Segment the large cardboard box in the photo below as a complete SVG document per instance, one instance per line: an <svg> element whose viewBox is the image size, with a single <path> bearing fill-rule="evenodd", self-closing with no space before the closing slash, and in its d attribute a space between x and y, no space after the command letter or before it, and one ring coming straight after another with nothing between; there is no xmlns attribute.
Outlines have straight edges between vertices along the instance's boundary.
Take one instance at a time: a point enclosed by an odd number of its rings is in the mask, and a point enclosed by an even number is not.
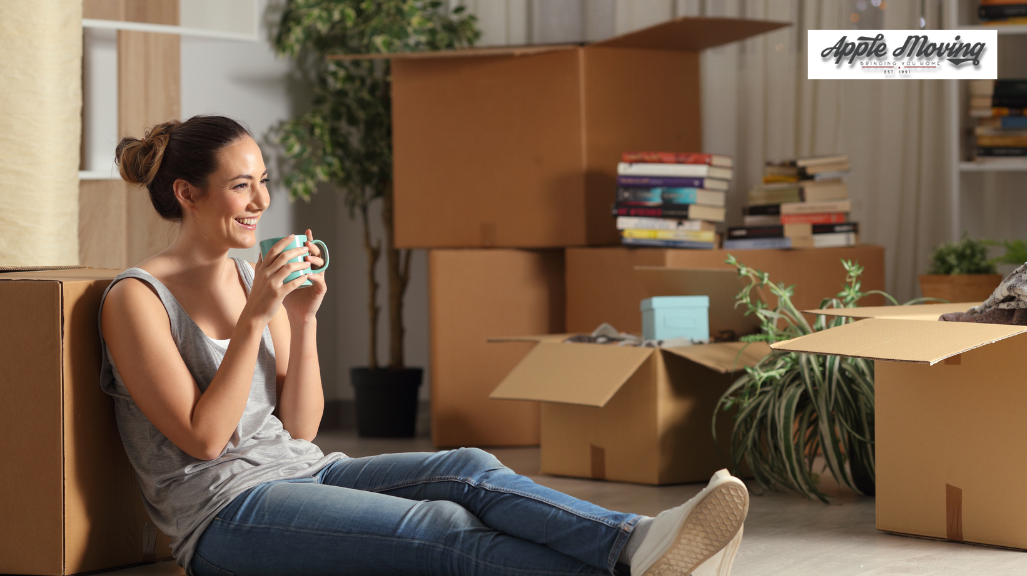
<svg viewBox="0 0 1027 576"><path fill-rule="evenodd" d="M100 351L97 322L100 297L118 270L87 269L0 273L0 420L5 428L0 438L0 574L63 575L94 571L170 557L169 540L155 529L144 509L140 492L117 429L112 400L99 389Z"/></svg>
<svg viewBox="0 0 1027 576"><path fill-rule="evenodd" d="M431 250L428 259L430 334L431 425L433 442L436 447L537 445L539 441L539 406L537 402L503 402L489 399L488 395L532 347L527 342L501 347L488 344L487 339L500 336L560 332L564 331L564 271L562 250L494 250Z"/></svg>
<svg viewBox="0 0 1027 576"><path fill-rule="evenodd" d="M567 342L568 334L496 339L500 342L535 342L535 346L490 395L495 399L541 401L541 473L657 485L705 481L717 470L727 466L728 442L733 424L732 415L721 413L717 420L717 443L711 430L718 401L743 368L754 365L770 351L766 344L721 343L673 348L654 348ZM715 271L722 289L710 293L711 333L724 329L722 314L714 314L713 310L731 310L730 299L739 278L729 271ZM706 278L712 273L701 269L695 273ZM673 270L679 275L688 275L693 271ZM731 319L731 325L748 321ZM493 344L500 348L511 344Z"/></svg>
<svg viewBox="0 0 1027 576"><path fill-rule="evenodd" d="M824 312L863 320L773 345L775 349L865 358L875 360L876 506L878 529L903 534L1015 548L1027 549L1027 492L1022 488L1027 472L1027 389L1022 380L1027 368L1027 326L938 322L941 313L966 310L979 303L956 304L844 309Z"/></svg>
<svg viewBox="0 0 1027 576"><path fill-rule="evenodd" d="M792 302L800 309L818 309L823 298L837 295L846 279L840 259L855 260L866 268L861 278L863 291L884 290L884 247L863 244L859 247L785 250L755 250L739 251L612 247L590 248L567 248L566 253L567 308L567 332L590 332L606 321L622 331L640 334L642 329L638 303L648 296L674 295L681 292L655 291L646 287L643 276L633 273L636 266L733 270L725 261L730 253L745 264L769 273L771 281L796 286ZM863 303L869 305L885 304L879 297L869 297ZM717 336L711 325L711 336Z"/></svg>
<svg viewBox="0 0 1027 576"><path fill-rule="evenodd" d="M789 25L785 23L724 18L679 18L644 29L595 43L471 49L439 52L357 56L391 58L395 217L395 240L399 247L506 247L535 248L611 244L619 241L610 210L615 198L616 167L623 150L702 150L701 120L700 51Z"/></svg>

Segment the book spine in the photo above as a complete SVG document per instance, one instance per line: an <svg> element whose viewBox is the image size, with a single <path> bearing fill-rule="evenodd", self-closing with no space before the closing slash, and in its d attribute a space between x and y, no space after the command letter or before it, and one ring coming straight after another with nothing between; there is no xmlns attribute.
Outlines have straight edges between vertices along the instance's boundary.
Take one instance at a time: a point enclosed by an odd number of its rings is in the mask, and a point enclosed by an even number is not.
<svg viewBox="0 0 1027 576"><path fill-rule="evenodd" d="M1013 5L1001 5L979 6L978 13L979 17L986 20L999 19L1022 16L1027 16L1027 4L1017 4Z"/></svg>
<svg viewBox="0 0 1027 576"><path fill-rule="evenodd" d="M637 163L626 163L622 162L618 164L618 174L624 175L647 176L703 177L708 177L710 174L710 166L706 165L686 164Z"/></svg>
<svg viewBox="0 0 1027 576"><path fill-rule="evenodd" d="M978 147L976 150L976 155L983 157L1023 157L1027 156L1027 147Z"/></svg>
<svg viewBox="0 0 1027 576"><path fill-rule="evenodd" d="M679 188L661 187L657 188L617 188L617 203L692 204L701 203L715 205L722 205L725 199L723 192L709 191L696 188Z"/></svg>
<svg viewBox="0 0 1027 576"><path fill-rule="evenodd" d="M784 226L780 225L773 226L739 227L727 228L727 239L758 238L779 238L784 237Z"/></svg>
<svg viewBox="0 0 1027 576"><path fill-rule="evenodd" d="M636 238L622 238L622 244L627 245L654 247L697 249L713 250L717 244L710 242L698 242L682 240L643 239Z"/></svg>
<svg viewBox="0 0 1027 576"><path fill-rule="evenodd" d="M783 224L794 224L805 223L817 225L822 224L827 224L842 223L846 221L848 214L839 212L833 213L821 213L780 215L780 222Z"/></svg>
<svg viewBox="0 0 1027 576"><path fill-rule="evenodd" d="M775 190L771 191L765 190L754 190L750 191L748 197L750 204L756 205L777 204L789 202L798 202L803 200L803 195L798 188L784 190Z"/></svg>
<svg viewBox="0 0 1027 576"><path fill-rule="evenodd" d="M1027 107L1027 95L996 95L991 98L991 107L1022 108Z"/></svg>
<svg viewBox="0 0 1027 576"><path fill-rule="evenodd" d="M646 239L675 240L680 240L696 242L715 242L717 234L713 231L695 231L673 230L633 229L626 229L621 232L623 238Z"/></svg>
<svg viewBox="0 0 1027 576"><path fill-rule="evenodd" d="M670 230L699 231L707 229L703 226L711 226L705 222L700 220L680 220L661 218L633 217L619 216L616 222L616 226L618 230L635 229Z"/></svg>
<svg viewBox="0 0 1027 576"><path fill-rule="evenodd" d="M1003 129L1027 129L1027 116L1021 116L1019 117L1004 117L1000 119L1000 127Z"/></svg>
<svg viewBox="0 0 1027 576"><path fill-rule="evenodd" d="M825 224L816 224L812 226L812 231L813 235L843 233L857 233L859 230L858 223L854 222L845 222L847 223Z"/></svg>
<svg viewBox="0 0 1027 576"><path fill-rule="evenodd" d="M622 161L630 163L659 163L682 164L712 164L714 159L714 155L706 153L680 153L658 152L622 152Z"/></svg>
<svg viewBox="0 0 1027 576"><path fill-rule="evenodd" d="M750 205L744 208L743 211L744 215L781 215L780 204L763 204L761 205Z"/></svg>
<svg viewBox="0 0 1027 576"><path fill-rule="evenodd" d="M983 147L1023 147L1027 146L1027 136L983 135L977 137L977 145Z"/></svg>
<svg viewBox="0 0 1027 576"><path fill-rule="evenodd" d="M1025 108L996 107L991 107L991 116L994 117L1019 116L1025 116Z"/></svg>
<svg viewBox="0 0 1027 576"><path fill-rule="evenodd" d="M996 80L994 86L993 95L998 96L1017 96L1027 98L1027 80Z"/></svg>
<svg viewBox="0 0 1027 576"><path fill-rule="evenodd" d="M761 238L747 239L725 240L723 244L723 249L728 250L767 249L784 249L791 248L792 244L791 238Z"/></svg>
<svg viewBox="0 0 1027 576"><path fill-rule="evenodd" d="M789 203L781 205L781 214L802 214L817 213L840 212L851 212L851 202L847 200L842 201L812 202Z"/></svg>
<svg viewBox="0 0 1027 576"><path fill-rule="evenodd" d="M629 216L655 218L669 218L690 219L689 215L690 211L687 207L683 208L670 207L666 206L653 207L635 206L626 206L614 205L613 212L613 216Z"/></svg>
<svg viewBox="0 0 1027 576"><path fill-rule="evenodd" d="M708 178L686 178L664 177L642 176L618 176L617 183L618 187L629 188L681 187L686 188L706 188L715 189L707 185Z"/></svg>

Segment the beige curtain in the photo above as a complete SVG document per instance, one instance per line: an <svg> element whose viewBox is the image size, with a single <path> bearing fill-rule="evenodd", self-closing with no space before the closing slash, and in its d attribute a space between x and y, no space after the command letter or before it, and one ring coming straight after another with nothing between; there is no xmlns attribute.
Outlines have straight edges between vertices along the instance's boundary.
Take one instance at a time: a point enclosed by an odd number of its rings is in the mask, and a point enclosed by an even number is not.
<svg viewBox="0 0 1027 576"><path fill-rule="evenodd" d="M47 265L68 265L78 263L78 175L81 123L82 1L52 0L0 2L0 123L0 266Z"/></svg>
<svg viewBox="0 0 1027 576"><path fill-rule="evenodd" d="M887 290L902 301L919 295L916 275L926 270L930 248L948 238L948 216L944 89L942 81L875 80L811 81L806 79L806 31L810 29L848 29L854 26L851 15L859 12L864 28L915 29L923 16L928 29L941 25L938 0L888 0L883 12L866 0L861 11L855 1L843 0L465 0L461 2L480 17L484 44L501 44L593 40L638 29L673 17L686 15L751 18L791 22L790 28L703 52L703 125L705 150L735 155L736 177L729 199L729 225L739 225L747 190L760 181L765 160L798 156L841 153L851 156L852 172L846 178L854 204L853 219L860 222L862 242L885 245Z"/></svg>

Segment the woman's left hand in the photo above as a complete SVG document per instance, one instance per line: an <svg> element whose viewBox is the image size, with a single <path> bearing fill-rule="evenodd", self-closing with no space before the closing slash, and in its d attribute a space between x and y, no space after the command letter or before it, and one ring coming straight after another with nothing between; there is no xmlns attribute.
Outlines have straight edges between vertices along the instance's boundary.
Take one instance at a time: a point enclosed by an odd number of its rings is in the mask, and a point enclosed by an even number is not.
<svg viewBox="0 0 1027 576"><path fill-rule="evenodd" d="M305 276L313 285L294 290L284 298L283 305L292 322L310 320L314 318L327 291L327 287L323 273L310 273ZM310 253L305 257L313 270L324 266L324 261L320 256L320 248L313 241L312 231L308 228L306 232L307 241L306 246Z"/></svg>

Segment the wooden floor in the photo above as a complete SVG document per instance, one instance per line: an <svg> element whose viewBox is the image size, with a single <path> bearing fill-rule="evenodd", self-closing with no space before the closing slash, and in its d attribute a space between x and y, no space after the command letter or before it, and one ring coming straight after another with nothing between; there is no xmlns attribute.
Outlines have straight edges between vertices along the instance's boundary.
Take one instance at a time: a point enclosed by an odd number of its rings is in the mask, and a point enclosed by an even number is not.
<svg viewBox="0 0 1027 576"><path fill-rule="evenodd" d="M958 575L1027 576L1027 553L962 544L911 538L882 533L875 529L873 499L829 489L839 497L836 505L823 505L789 494L754 495L746 523L743 542L732 572L733 576L844 576L913 575L954 576ZM538 475L539 453L537 448L489 448L504 464L542 484L611 509L650 515L685 501L702 489L702 485L654 487ZM356 438L351 432L331 435L322 434L316 440L324 452L340 451L354 457L394 452L435 450L426 438L403 440L368 440ZM169 576L183 574L171 561L109 572L118 576Z"/></svg>

